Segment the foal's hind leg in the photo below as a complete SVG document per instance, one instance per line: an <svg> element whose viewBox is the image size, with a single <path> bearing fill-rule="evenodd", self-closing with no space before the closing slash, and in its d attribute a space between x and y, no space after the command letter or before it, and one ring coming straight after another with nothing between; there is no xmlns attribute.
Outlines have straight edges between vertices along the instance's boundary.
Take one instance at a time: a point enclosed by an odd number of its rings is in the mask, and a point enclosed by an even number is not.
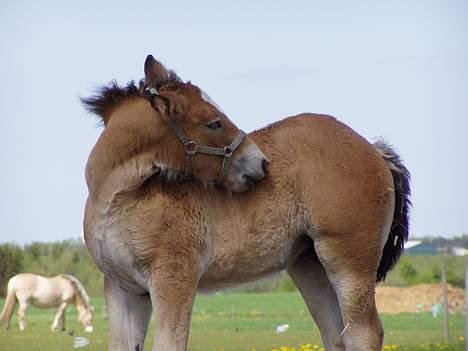
<svg viewBox="0 0 468 351"><path fill-rule="evenodd" d="M111 351L125 351L132 350L142 351L149 321L151 316L152 308L151 302L148 295L139 295L128 292L122 289L118 281L105 275L105 294L109 317L110 331L110 341L108 349Z"/></svg>
<svg viewBox="0 0 468 351"><path fill-rule="evenodd" d="M345 349L340 336L343 326L340 311L336 294L324 270L312 248L300 256L288 267L287 271L297 286L303 297L306 304L320 331L326 351L342 351Z"/></svg>
<svg viewBox="0 0 468 351"><path fill-rule="evenodd" d="M373 246L360 242L360 246L350 245L350 241L358 238L341 235L339 241L334 238L325 238L323 234L321 240L315 241L316 252L326 271L328 277L336 292L344 326L342 333L345 350L360 351L374 351L381 350L383 339L383 329L376 309L375 302L376 269L379 261L381 248L377 239ZM368 240L372 241L372 235L367 235Z"/></svg>

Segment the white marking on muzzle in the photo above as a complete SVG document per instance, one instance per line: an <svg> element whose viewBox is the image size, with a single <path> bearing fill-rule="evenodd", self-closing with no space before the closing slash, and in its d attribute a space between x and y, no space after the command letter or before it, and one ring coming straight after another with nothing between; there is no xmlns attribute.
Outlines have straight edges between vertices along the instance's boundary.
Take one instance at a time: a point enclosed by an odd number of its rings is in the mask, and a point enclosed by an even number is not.
<svg viewBox="0 0 468 351"><path fill-rule="evenodd" d="M255 144L251 144L247 149L243 158L244 166L243 170L247 175L252 176L256 174L260 175L264 175L262 165L263 160L267 160L266 156L263 153Z"/></svg>
<svg viewBox="0 0 468 351"><path fill-rule="evenodd" d="M93 326L86 326L84 330L86 331L84 332L90 332L88 333L93 332Z"/></svg>

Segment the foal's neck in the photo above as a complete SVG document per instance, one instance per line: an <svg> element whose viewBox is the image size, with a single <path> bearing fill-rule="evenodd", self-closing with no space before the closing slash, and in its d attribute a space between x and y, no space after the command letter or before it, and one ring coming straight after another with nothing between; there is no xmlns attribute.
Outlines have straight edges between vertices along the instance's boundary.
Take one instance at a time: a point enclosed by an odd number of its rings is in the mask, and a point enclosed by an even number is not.
<svg viewBox="0 0 468 351"><path fill-rule="evenodd" d="M164 136L168 128L164 122L158 118L151 106L145 101L136 100L127 106L114 111L112 118L99 138L89 157L86 169L86 179L90 196L94 204L98 204L101 209L109 210L118 197L139 188L148 178L159 173L163 176L172 176L175 172L169 171L173 168L170 156L174 154L173 150L168 150L168 146L164 142ZM138 134L143 127L152 130L152 134L148 136L142 136ZM139 117L132 119L135 114ZM133 123L140 123L137 127Z"/></svg>

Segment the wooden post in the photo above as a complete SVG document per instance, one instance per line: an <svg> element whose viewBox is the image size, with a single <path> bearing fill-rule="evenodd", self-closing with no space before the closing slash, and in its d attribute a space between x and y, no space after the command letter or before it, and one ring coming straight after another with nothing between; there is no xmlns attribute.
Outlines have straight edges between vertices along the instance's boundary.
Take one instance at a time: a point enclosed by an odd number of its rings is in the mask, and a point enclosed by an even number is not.
<svg viewBox="0 0 468 351"><path fill-rule="evenodd" d="M464 301L465 305L465 316L464 335L465 351L468 351L468 256L465 256L465 261L464 259L465 265L465 297Z"/></svg>
<svg viewBox="0 0 468 351"><path fill-rule="evenodd" d="M446 276L445 259L445 255L444 255L441 267L441 274L442 286L443 294L444 316L443 320L444 328L444 342L448 344L449 338L449 325L448 327L449 321L448 300L447 287Z"/></svg>

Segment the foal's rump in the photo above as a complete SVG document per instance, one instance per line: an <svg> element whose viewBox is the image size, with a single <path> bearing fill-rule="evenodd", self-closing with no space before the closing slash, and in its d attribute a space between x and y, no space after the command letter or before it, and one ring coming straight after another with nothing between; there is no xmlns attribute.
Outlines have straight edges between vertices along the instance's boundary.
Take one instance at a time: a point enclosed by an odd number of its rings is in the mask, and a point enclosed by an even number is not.
<svg viewBox="0 0 468 351"><path fill-rule="evenodd" d="M409 186L410 176L401 159L394 149L382 140L372 144L348 126L330 116L311 114L303 114L287 118L254 133L252 137L271 160L270 175L270 182L280 183L279 188L291 188L291 181L301 200L305 202L310 218L306 218L306 224L312 232L321 232L311 236L314 240L327 237L331 238L330 245L340 252L342 244L356 247L352 254L372 248L373 254L369 256L368 265L375 267L377 281L383 281L387 273L396 263L403 249L403 245L408 237L408 220L410 187ZM284 200L288 195L281 191ZM260 183L257 187L265 186ZM337 256L338 260L345 259Z"/></svg>

